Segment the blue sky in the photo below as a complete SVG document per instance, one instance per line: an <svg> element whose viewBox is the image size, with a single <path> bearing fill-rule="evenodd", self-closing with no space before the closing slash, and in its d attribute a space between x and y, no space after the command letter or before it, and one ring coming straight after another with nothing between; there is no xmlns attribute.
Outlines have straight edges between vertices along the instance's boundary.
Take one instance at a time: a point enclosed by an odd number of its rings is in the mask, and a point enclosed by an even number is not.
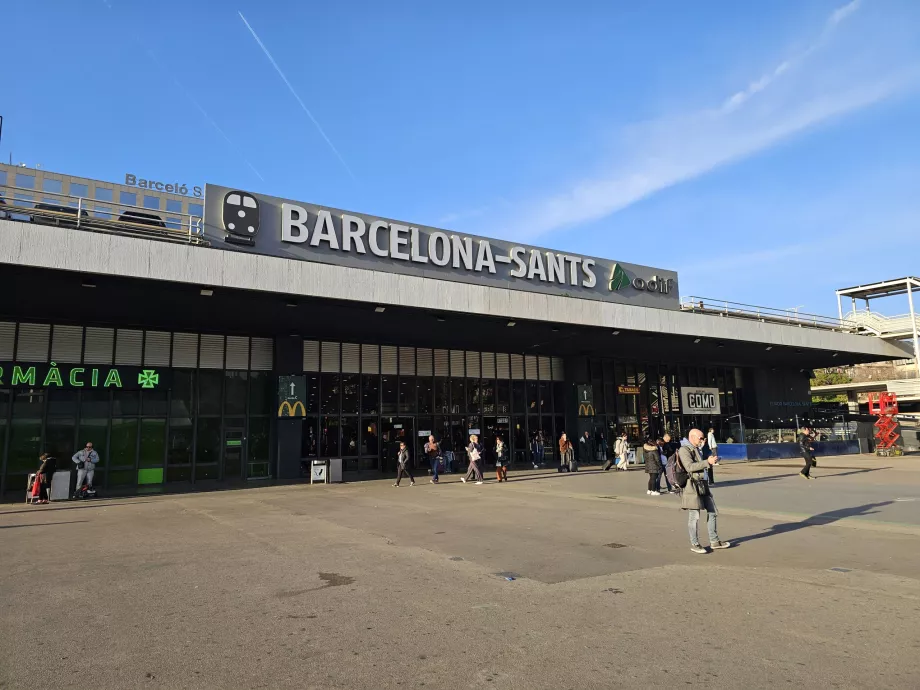
<svg viewBox="0 0 920 690"><path fill-rule="evenodd" d="M833 288L920 272L920 5L910 0L695 2L479 2L280 2L6 0L4 12L4 55L24 89L0 95L4 124L0 156L62 172L119 181L127 171L152 179L218 183L420 223L679 270L681 293L822 313L836 312ZM890 232L890 254L875 245Z"/></svg>

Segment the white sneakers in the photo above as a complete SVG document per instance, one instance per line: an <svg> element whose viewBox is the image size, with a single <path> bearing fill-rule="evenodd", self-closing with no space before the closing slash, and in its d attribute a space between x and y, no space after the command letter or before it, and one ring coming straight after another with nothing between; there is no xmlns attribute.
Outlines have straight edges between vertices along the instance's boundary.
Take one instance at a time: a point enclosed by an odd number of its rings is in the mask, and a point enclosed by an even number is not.
<svg viewBox="0 0 920 690"><path fill-rule="evenodd" d="M485 482L481 481L476 481L478 482L474 482L478 485L481 485Z"/></svg>
<svg viewBox="0 0 920 690"><path fill-rule="evenodd" d="M461 482L466 483L467 480L464 476L462 479L461 477Z"/></svg>
<svg viewBox="0 0 920 690"><path fill-rule="evenodd" d="M655 496L659 496L661 494L657 491L655 491L647 490L647 495Z"/></svg>

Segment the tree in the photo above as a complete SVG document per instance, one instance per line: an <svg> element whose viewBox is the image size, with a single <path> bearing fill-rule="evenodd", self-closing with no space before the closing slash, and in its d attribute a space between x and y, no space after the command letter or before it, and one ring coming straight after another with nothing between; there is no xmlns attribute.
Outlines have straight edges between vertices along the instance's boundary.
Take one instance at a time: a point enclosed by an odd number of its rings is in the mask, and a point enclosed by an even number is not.
<svg viewBox="0 0 920 690"><path fill-rule="evenodd" d="M838 370L832 369L815 370L815 377L810 380L811 387L826 385L830 385L850 383L852 379ZM829 403L835 402L840 403L847 402L847 394L826 394L824 395L812 395L812 403L830 402Z"/></svg>

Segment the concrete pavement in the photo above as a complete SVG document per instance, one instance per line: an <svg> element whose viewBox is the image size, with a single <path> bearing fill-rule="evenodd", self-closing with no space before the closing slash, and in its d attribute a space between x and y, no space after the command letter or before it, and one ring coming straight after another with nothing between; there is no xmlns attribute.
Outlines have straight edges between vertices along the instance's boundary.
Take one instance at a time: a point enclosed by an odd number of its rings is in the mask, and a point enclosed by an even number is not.
<svg viewBox="0 0 920 690"><path fill-rule="evenodd" d="M644 473L519 471L508 484L463 485L451 474L438 485L393 488L388 480L332 486L291 486L175 496L152 496L40 507L0 505L0 686L203 688L441 688L778 687L917 687L920 683L920 464L913 458L849 457L821 459L811 483L795 476L799 465L788 461L724 465L716 468L721 537L735 542L733 548L701 556L689 552L685 517L675 496L646 497Z"/></svg>

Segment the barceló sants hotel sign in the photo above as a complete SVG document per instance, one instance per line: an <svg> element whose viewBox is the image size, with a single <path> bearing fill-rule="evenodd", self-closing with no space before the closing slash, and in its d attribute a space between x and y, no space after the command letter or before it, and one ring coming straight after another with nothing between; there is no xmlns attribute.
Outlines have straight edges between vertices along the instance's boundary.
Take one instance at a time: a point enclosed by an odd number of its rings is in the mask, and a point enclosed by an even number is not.
<svg viewBox="0 0 920 690"><path fill-rule="evenodd" d="M206 185L204 232L213 247L285 258L496 287L659 308L679 308L676 272L475 236L208 184Z"/></svg>

